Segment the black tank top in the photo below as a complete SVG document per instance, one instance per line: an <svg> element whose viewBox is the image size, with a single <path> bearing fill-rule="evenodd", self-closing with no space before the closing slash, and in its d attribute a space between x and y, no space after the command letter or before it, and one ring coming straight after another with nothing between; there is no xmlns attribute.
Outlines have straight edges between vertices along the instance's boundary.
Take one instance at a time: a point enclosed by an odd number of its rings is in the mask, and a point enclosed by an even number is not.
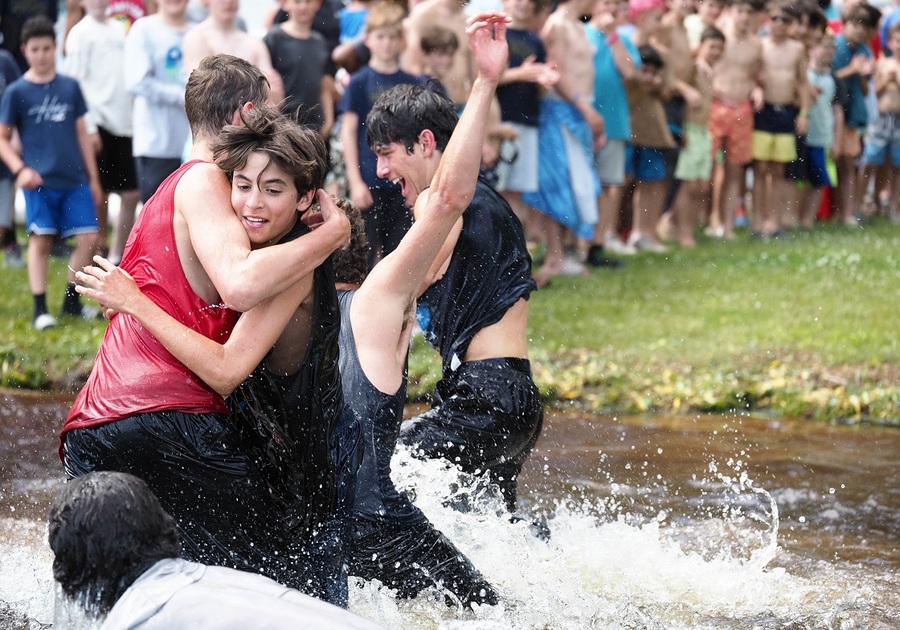
<svg viewBox="0 0 900 630"><path fill-rule="evenodd" d="M454 368L453 359L455 355L461 362L473 336L482 329L499 321L510 307L523 297L527 299L536 286L531 274L531 259L527 249L522 226L506 201L486 183L479 178L472 202L463 215L463 227L446 272L440 280L430 286L418 300L417 320L428 341L440 351L445 373Z"/></svg>
<svg viewBox="0 0 900 630"><path fill-rule="evenodd" d="M387 517L393 523L422 521L421 512L396 490L390 478L390 462L396 443L407 392L407 372L404 366L402 382L395 394L386 394L377 389L365 375L359 361L350 320L350 305L355 294L354 290L337 291L341 317L340 332L340 366L344 403L340 432L349 442L358 434L359 466L354 479L343 470L339 473L342 494L346 494L354 520L381 520ZM345 454L340 459L355 459ZM346 451L348 445L343 445L341 450Z"/></svg>

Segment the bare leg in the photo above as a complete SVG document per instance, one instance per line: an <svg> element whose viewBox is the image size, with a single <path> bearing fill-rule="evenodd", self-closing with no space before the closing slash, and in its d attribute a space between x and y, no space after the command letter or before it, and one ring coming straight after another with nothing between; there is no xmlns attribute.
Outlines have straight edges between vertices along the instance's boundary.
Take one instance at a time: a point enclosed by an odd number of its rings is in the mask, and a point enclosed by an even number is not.
<svg viewBox="0 0 900 630"><path fill-rule="evenodd" d="M107 191L103 191L102 197L99 202L95 207L95 211L98 225L98 231L95 235L95 241L94 250L100 252L108 252L108 224L109 194Z"/></svg>
<svg viewBox="0 0 900 630"><path fill-rule="evenodd" d="M68 280L71 284L75 282L74 273L71 269L79 270L92 263L92 258L96 249L97 236L94 232L93 233L77 234L75 237L76 245L70 256L69 265Z"/></svg>
<svg viewBox="0 0 900 630"><path fill-rule="evenodd" d="M732 164L726 161L724 168L724 178L720 203L722 223L722 236L727 239L734 238L734 222L737 208L742 198L743 180L745 176L745 165Z"/></svg>
<svg viewBox="0 0 900 630"><path fill-rule="evenodd" d="M838 180L838 184L836 192L837 204L837 220L845 223L854 221L857 209L855 205L857 201L857 170L854 165L854 158L851 156L842 155L837 158Z"/></svg>
<svg viewBox="0 0 900 630"><path fill-rule="evenodd" d="M800 219L802 227L810 230L814 227L819 206L821 202L823 190L820 186L819 188L807 188L803 190L802 202Z"/></svg>
<svg viewBox="0 0 900 630"><path fill-rule="evenodd" d="M725 192L726 170L725 163L714 163L711 181L711 202L708 209L709 215L708 214L707 224L712 233L720 233L724 232L723 210L723 195Z"/></svg>
<svg viewBox="0 0 900 630"><path fill-rule="evenodd" d="M784 174L784 163L772 163L771 173L772 177L771 186L771 203L769 215L769 221L765 228L766 234L771 235L777 234L781 229L783 222L782 218L784 211L793 199L793 182L787 179ZM792 222L791 227L796 227L797 221L795 210L792 214Z"/></svg>
<svg viewBox="0 0 900 630"><path fill-rule="evenodd" d="M668 181L638 181L636 185L634 205L634 227L631 241L652 245L651 249L657 249L662 247L655 234L655 228L661 214L668 187Z"/></svg>
<svg viewBox="0 0 900 630"><path fill-rule="evenodd" d="M134 223L137 205L140 199L140 194L138 190L131 191L120 192L120 207L118 216L114 230L112 242L109 252L109 259L116 263L120 262L124 249L125 245Z"/></svg>
<svg viewBox="0 0 900 630"><path fill-rule="evenodd" d="M33 295L45 294L47 289L49 262L50 255L55 239L55 235L32 235L28 238L27 267L30 289Z"/></svg>
<svg viewBox="0 0 900 630"><path fill-rule="evenodd" d="M771 163L767 161L756 161L753 166L754 175L753 190L753 206L751 218L751 231L755 234L764 234L767 226L770 222L771 208L772 200L770 183L769 179Z"/></svg>

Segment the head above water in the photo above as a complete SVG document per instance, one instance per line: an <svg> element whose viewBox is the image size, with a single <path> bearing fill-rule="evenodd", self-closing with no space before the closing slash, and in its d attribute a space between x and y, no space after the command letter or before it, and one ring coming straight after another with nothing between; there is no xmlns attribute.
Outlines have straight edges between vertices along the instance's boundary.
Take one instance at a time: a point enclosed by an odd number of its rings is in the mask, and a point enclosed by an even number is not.
<svg viewBox="0 0 900 630"><path fill-rule="evenodd" d="M162 508L157 498L143 480L128 474L115 472L98 472L75 478L67 482L51 506L48 521L49 545L54 554L53 574L66 596L82 606L88 614L97 616L107 614L119 598L139 576L159 561L180 556L180 545L173 518Z"/></svg>
<svg viewBox="0 0 900 630"><path fill-rule="evenodd" d="M402 84L394 87L384 92L375 103L366 120L366 135L369 146L376 152L381 148L395 142L401 143L409 153L418 140L421 132L427 129L434 133L436 149L443 152L459 119L454 104L444 95L426 86L415 84Z"/></svg>
<svg viewBox="0 0 900 630"><path fill-rule="evenodd" d="M185 109L193 136L213 138L221 131L224 126L234 122L236 113L248 104L262 106L268 98L269 84L262 72L255 66L240 58L224 54L207 56L190 75L185 91Z"/></svg>
<svg viewBox="0 0 900 630"><path fill-rule="evenodd" d="M212 143L213 158L217 165L231 177L233 173L245 166L251 153L261 153L266 155L272 163L291 177L299 196L322 187L327 171L327 155L325 143L320 134L291 120L288 116L273 107L261 106L240 113L241 125L227 125Z"/></svg>

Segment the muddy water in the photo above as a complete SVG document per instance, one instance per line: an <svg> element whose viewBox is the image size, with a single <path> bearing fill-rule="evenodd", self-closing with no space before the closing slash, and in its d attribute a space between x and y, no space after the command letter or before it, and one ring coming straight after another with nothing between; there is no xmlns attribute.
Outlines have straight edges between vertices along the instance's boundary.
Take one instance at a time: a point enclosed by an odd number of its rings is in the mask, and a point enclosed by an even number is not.
<svg viewBox="0 0 900 630"><path fill-rule="evenodd" d="M414 492L421 507L500 590L504 605L471 613L446 608L428 597L399 604L372 584L351 590L351 608L393 628L900 628L900 431L754 418L721 416L625 418L550 414L541 439L520 480L520 501L526 512L546 516L552 535L550 542L538 541L524 523L510 524L490 508L463 514L447 506L471 491L463 482L447 487L453 471L397 454L394 464L397 484ZM54 623L55 605L43 520L62 473L56 453L56 434L71 401L65 397L5 394L0 401L0 575L0 627L49 627Z"/></svg>

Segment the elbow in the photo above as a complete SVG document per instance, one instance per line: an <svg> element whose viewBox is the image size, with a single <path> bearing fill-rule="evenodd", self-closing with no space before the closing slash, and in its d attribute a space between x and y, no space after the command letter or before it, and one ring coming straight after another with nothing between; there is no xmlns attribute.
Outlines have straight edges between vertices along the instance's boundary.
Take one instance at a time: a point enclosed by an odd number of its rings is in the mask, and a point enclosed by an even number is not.
<svg viewBox="0 0 900 630"><path fill-rule="evenodd" d="M249 286L245 286L244 283L238 283L238 285L226 288L220 292L220 298L225 307L231 310L241 313L246 313L261 302L260 296Z"/></svg>
<svg viewBox="0 0 900 630"><path fill-rule="evenodd" d="M460 187L457 182L448 182L440 182L432 190L429 201L432 206L435 213L444 213L458 216L462 214L472 201L474 194L475 185L473 181L472 186ZM460 189L465 187L465 191Z"/></svg>

